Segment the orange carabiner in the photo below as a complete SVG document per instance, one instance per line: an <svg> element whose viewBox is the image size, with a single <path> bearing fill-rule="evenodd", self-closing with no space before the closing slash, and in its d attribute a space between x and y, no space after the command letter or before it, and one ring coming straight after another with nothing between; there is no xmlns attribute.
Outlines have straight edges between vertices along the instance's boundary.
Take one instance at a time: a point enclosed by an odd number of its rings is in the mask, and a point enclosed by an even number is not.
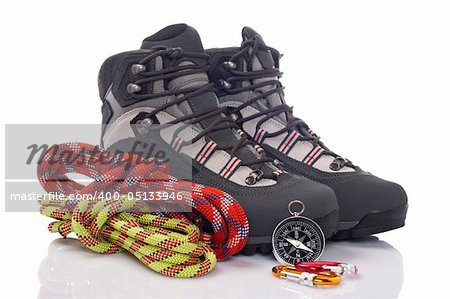
<svg viewBox="0 0 450 299"><path fill-rule="evenodd" d="M280 265L272 268L273 275L282 278L295 281L302 285L311 286L316 286L335 285L340 283L341 279L339 276L332 272L312 273L301 271L297 269L293 266L287 265Z"/></svg>

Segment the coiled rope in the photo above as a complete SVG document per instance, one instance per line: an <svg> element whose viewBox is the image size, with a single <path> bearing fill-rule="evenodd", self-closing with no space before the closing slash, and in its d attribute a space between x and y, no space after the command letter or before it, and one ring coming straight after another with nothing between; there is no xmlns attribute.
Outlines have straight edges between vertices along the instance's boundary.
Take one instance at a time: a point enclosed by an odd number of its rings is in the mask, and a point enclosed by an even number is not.
<svg viewBox="0 0 450 299"><path fill-rule="evenodd" d="M44 189L50 193L41 202L41 214L58 220L49 224L49 232L59 232L64 238L72 231L86 247L98 253L112 254L125 250L130 252L151 269L161 274L173 277L197 277L210 272L216 264L217 259L222 260L237 253L244 247L248 237L249 227L245 212L232 196L220 190L176 179L169 175L166 164L160 164L152 160L143 160L140 156L129 154L116 154L105 151L91 145L80 143L68 143L53 146L45 153L38 166L38 177ZM192 212L171 212L163 209L155 208L155 203L141 200L129 195L141 191L155 191L178 192L183 198L178 204L192 207ZM92 195L98 192L113 192L122 195L118 198L108 200L92 198L88 200L76 200L74 195ZM80 173L95 180L86 186L72 180L66 175L71 172ZM199 216L206 221L202 232L197 225Z"/></svg>

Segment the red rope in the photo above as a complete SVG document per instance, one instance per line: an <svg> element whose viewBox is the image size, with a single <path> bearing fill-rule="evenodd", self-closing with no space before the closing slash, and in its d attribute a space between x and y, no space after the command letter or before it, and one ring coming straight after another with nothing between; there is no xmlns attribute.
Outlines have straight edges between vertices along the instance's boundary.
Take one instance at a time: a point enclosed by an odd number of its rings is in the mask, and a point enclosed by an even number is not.
<svg viewBox="0 0 450 299"><path fill-rule="evenodd" d="M167 211L167 206L163 203L155 201L145 201L156 215L179 218L193 222L198 225L199 213L211 225L203 224L202 240L213 248L218 259L222 260L237 253L245 246L249 232L248 220L242 208L234 198L221 190L177 179L169 175L169 170L167 164L158 164L154 159L146 160L137 155L129 154L117 154L105 151L91 145L82 143L66 143L51 147L45 154L38 166L38 177L45 191L63 195L85 195L106 194L117 195L137 194L137 192L155 192L159 191L182 194L182 200L171 200L168 207L177 206L192 207L193 211L184 213ZM78 183L68 177L67 173L77 173L82 174L95 180L87 185ZM206 227L210 227L212 235L206 231ZM78 200L74 200L73 207L77 204Z"/></svg>

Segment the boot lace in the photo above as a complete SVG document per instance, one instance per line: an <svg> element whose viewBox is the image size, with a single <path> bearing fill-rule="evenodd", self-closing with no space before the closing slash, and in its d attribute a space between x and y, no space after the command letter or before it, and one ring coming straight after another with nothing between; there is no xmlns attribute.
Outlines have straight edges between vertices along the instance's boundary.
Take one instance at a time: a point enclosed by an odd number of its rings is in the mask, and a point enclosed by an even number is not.
<svg viewBox="0 0 450 299"><path fill-rule="evenodd" d="M130 83L127 88L132 97L139 100L147 100L172 95L176 95L175 99L168 102L160 106L142 117L151 119L158 113L172 106L177 105L189 99L207 92L214 91L213 83L208 83L201 86L189 87L185 87L170 91L146 93L141 92L141 85L162 80L166 82L175 78L187 75L204 73L208 71L209 67L207 63L209 56L203 53L187 52L180 48L155 47L150 50L150 54L141 60L139 63L132 66L132 72L140 78L133 83ZM180 117L160 126L158 130L167 126L182 123L184 124L175 133L182 131L185 128L190 125L198 124L206 120L211 120L195 137L190 140L183 140L181 146L188 144L192 144L204 137L208 143L211 138L211 133L224 130L232 131L240 128L233 120L226 116L225 112L226 108L214 108L211 109L193 113ZM166 67L158 71L146 71L146 64L153 60L159 56L171 59L191 58L202 62L196 63ZM274 161L263 153L253 158L241 162L241 166L247 166L254 170L251 174L258 173L258 180L264 178L277 179L273 174L264 174L260 169L264 163L270 163ZM233 144L218 144L215 150L223 150L229 152L231 156L235 156L236 152L243 147L255 144L245 136L236 133L238 140Z"/></svg>
<svg viewBox="0 0 450 299"><path fill-rule="evenodd" d="M228 61L224 62L224 67L230 72L231 76L225 80L220 80L217 86L229 94L236 94L247 91L253 91L258 94L245 102L229 111L230 115L239 115L239 111L273 94L279 94L284 103L284 88L279 80L283 74L278 67L278 60L282 57L276 49L269 47L262 43L260 36L256 36L243 42L238 52L233 55ZM330 155L335 158L329 167L336 171L345 166L354 167L351 161L341 157L330 150L320 141L320 136L312 132L307 124L301 119L293 115L293 107L283 103L273 107L270 107L252 115L245 117L237 117L236 123L240 125L250 120L264 116L257 122L256 131L268 120L276 116L284 115L286 119L283 129L267 133L266 138L275 137L289 131L294 130L302 134L297 141L306 141L311 143L314 149L318 145L324 148L323 155ZM238 60L244 58L247 62L247 66L250 66L258 50L270 51L274 57L276 62L274 67L270 69L252 70L241 71L236 69ZM268 78L265 81L240 87L234 87L236 82L258 80L257 79ZM258 89L266 86L273 87L263 92Z"/></svg>

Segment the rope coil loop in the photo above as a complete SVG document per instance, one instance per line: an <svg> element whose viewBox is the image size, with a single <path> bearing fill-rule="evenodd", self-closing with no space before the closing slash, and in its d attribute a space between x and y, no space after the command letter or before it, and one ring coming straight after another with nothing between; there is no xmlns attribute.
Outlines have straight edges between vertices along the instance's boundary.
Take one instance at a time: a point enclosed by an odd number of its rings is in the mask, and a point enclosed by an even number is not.
<svg viewBox="0 0 450 299"><path fill-rule="evenodd" d="M44 189L49 193L40 201L42 214L57 220L49 224L48 231L60 233L64 238L71 232L75 233L82 244L91 250L99 253L110 254L128 251L153 270L164 275L175 277L195 277L203 275L211 271L217 262L239 252L245 245L249 231L248 221L242 208L230 195L220 190L180 180L170 176L166 165L157 163L153 160L144 160L138 156L130 154L116 155L88 144L76 143L68 143L53 146L44 155L38 166L38 177ZM129 195L133 192L151 190L176 191L184 195L180 203L192 207L192 212L171 212L155 209L152 204ZM92 197L86 200L77 200L77 195L91 195L102 191L117 192L121 197L106 200ZM91 177L94 181L85 186L72 180L66 175L70 172L75 172ZM199 215L211 223L212 231L202 231L193 223ZM109 163L100 163L105 157L109 157Z"/></svg>

